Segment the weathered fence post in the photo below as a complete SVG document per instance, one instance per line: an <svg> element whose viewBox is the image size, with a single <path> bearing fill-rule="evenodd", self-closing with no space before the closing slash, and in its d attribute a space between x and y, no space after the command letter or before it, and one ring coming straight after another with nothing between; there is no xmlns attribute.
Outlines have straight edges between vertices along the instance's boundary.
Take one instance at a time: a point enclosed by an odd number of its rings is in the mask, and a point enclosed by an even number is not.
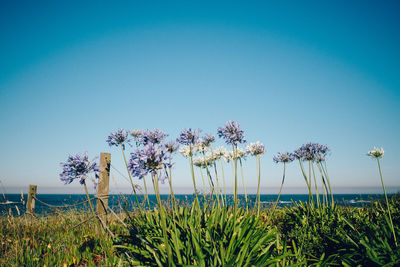
<svg viewBox="0 0 400 267"><path fill-rule="evenodd" d="M110 174L111 154L109 153L101 153L100 156L100 165L99 182L97 188L97 201L96 210L97 214L105 224L106 222L108 205L109 191L109 178Z"/></svg>
<svg viewBox="0 0 400 267"><path fill-rule="evenodd" d="M31 214L35 213L34 212L35 206L35 201L37 190L37 185L29 185L29 189L26 208L26 213Z"/></svg>

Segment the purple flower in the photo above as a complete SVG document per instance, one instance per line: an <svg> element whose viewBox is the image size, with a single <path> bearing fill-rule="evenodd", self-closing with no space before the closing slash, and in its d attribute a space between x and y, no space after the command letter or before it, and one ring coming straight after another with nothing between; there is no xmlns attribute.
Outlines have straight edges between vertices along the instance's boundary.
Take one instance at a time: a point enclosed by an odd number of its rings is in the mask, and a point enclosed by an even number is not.
<svg viewBox="0 0 400 267"><path fill-rule="evenodd" d="M272 158L275 163L289 163L295 160L295 155L293 153L287 152L278 152L278 154Z"/></svg>
<svg viewBox="0 0 400 267"><path fill-rule="evenodd" d="M313 143L309 142L309 143L304 144L300 147L294 151L294 154L295 158L305 161L315 161L319 162L325 160L326 156L330 150L329 149L326 145L322 145L317 143Z"/></svg>
<svg viewBox="0 0 400 267"><path fill-rule="evenodd" d="M168 136L168 135L158 129L155 129L152 131L148 129L144 131L143 131L139 138L139 142L144 145L153 144L160 144L163 142L164 138Z"/></svg>
<svg viewBox="0 0 400 267"><path fill-rule="evenodd" d="M202 130L195 130L191 128L187 128L189 129L185 129L182 131L177 139L177 142L184 145L193 145L199 142L199 135L201 131Z"/></svg>
<svg viewBox="0 0 400 267"><path fill-rule="evenodd" d="M206 134L201 140L202 145L206 147L209 147L215 140L215 136L210 134Z"/></svg>
<svg viewBox="0 0 400 267"><path fill-rule="evenodd" d="M93 172L96 178L98 178L99 167L97 163L93 161L89 161L87 151L83 155L79 154L73 156L69 156L66 162L60 163L60 164L63 169L62 173L60 175L60 180L66 184L70 184L74 179L80 179L80 183L83 184L87 175Z"/></svg>
<svg viewBox="0 0 400 267"><path fill-rule="evenodd" d="M170 164L170 157L163 146L158 147L151 143L146 145L141 149L139 149L135 152L131 153L131 157L129 162L128 167L133 176L141 179L149 173L156 174L158 170L163 168L163 166L172 167L172 164Z"/></svg>
<svg viewBox="0 0 400 267"><path fill-rule="evenodd" d="M168 142L164 145L167 152L169 152L171 154L175 153L178 150L179 146L175 141L170 141Z"/></svg>
<svg viewBox="0 0 400 267"><path fill-rule="evenodd" d="M118 130L112 133L107 137L106 141L109 145L110 146L117 146L122 145L124 148L124 144L122 144L126 141L129 142L128 137L128 133L126 130L122 129L118 129Z"/></svg>
<svg viewBox="0 0 400 267"><path fill-rule="evenodd" d="M243 131L238 123L234 121L229 121L224 125L226 126L218 128L218 135L220 138L224 138L226 143L228 144L232 144L236 145L238 143L245 143L246 141L244 138L244 131Z"/></svg>

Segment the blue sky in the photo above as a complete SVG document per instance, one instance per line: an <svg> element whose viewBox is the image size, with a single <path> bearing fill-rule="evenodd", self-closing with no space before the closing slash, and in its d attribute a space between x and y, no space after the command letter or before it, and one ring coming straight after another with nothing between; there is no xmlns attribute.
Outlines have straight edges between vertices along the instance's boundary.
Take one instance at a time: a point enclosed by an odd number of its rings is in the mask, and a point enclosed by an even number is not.
<svg viewBox="0 0 400 267"><path fill-rule="evenodd" d="M82 193L77 183L65 186L59 181L60 163L70 154L87 151L93 157L102 152L112 152L112 164L123 171L122 158L118 149L108 147L105 141L108 134L118 128L159 128L170 134L173 140L184 127L202 128L203 133L213 133L228 120L236 120L241 124L249 141L260 141L266 145L267 152L262 159L262 192L274 193L280 184L282 166L272 163L272 156L280 151L291 151L308 141L327 144L332 150L328 163L332 183L337 192L379 192L380 183L376 164L364 154L375 146L381 146L386 150L382 165L385 183L394 190L399 190L400 110L400 65L399 4L395 1L209 1L115 1L111 3L71 1L1 1L0 6L0 141L0 179L8 192L26 191L28 184L37 184L39 193L64 192ZM175 182L178 192L191 192L191 180L187 160L176 155ZM305 188L298 164L291 164L288 169L285 192L302 192ZM249 158L245 164L246 182L251 192L256 186L255 160ZM115 172L112 192L123 191L128 184Z"/></svg>

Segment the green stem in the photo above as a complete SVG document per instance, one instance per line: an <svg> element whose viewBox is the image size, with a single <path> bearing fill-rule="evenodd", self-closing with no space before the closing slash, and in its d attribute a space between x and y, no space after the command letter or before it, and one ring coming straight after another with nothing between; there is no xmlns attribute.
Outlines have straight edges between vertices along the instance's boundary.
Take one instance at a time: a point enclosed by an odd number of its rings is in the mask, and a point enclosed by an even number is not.
<svg viewBox="0 0 400 267"><path fill-rule="evenodd" d="M332 190L330 182L329 174L328 173L326 161L324 161L324 167L326 168L323 168L324 172L326 175L325 175L327 179L329 189L331 197L332 205L333 208L335 204Z"/></svg>
<svg viewBox="0 0 400 267"><path fill-rule="evenodd" d="M309 191L309 201L312 206L314 203L312 194L311 190L311 186L308 182L308 179L304 169L303 163L302 162L300 158L299 161L299 162L303 176L305 180L307 187Z"/></svg>
<svg viewBox="0 0 400 267"><path fill-rule="evenodd" d="M257 167L258 179L257 196L257 201L256 199L257 205L257 215L259 215L260 211L260 155L257 155L257 159L256 163Z"/></svg>
<svg viewBox="0 0 400 267"><path fill-rule="evenodd" d="M279 193L276 201L272 211L274 211L279 201L279 200L282 190L284 183L285 178L286 166L286 162L283 162L284 166L283 171L283 175L282 182L281 184Z"/></svg>
<svg viewBox="0 0 400 267"><path fill-rule="evenodd" d="M142 213L142 211L136 191L131 175L129 170L128 165L124 151L124 148L122 144L121 143L121 148L123 157L128 174L133 191L135 196L136 200L140 213L141 215Z"/></svg>
<svg viewBox="0 0 400 267"><path fill-rule="evenodd" d="M243 187L245 197L246 207L246 212L248 209L248 203L247 194L246 190L244 177L243 170L242 161L240 157L239 161L241 170L241 174Z"/></svg>
<svg viewBox="0 0 400 267"><path fill-rule="evenodd" d="M168 257L168 266L172 266L172 253L170 249L168 235L167 236L166 216L164 212L164 210L162 206L160 194L159 190L158 173L156 174L152 174L152 176L154 187L156 194L157 197L160 214L162 227L164 239L164 245L165 245Z"/></svg>
<svg viewBox="0 0 400 267"><path fill-rule="evenodd" d="M315 186L317 201L317 205L319 209L321 205L320 198L319 194L318 189L317 183L315 175L314 166L313 162L310 159L309 164L310 165L311 165L312 172L313 176L313 178Z"/></svg>
<svg viewBox="0 0 400 267"><path fill-rule="evenodd" d="M234 164L234 211L235 221L236 219L237 201L237 145L233 144L232 147L233 145Z"/></svg>
<svg viewBox="0 0 400 267"><path fill-rule="evenodd" d="M226 190L226 182L224 172L223 164L223 160L221 159L220 158L221 167L223 178L224 194L225 201L225 205L227 205Z"/></svg>
<svg viewBox="0 0 400 267"><path fill-rule="evenodd" d="M197 191L195 179L195 177L193 163L192 148L190 144L189 147L190 150L189 153L189 158L191 171L193 183L195 195L195 201L197 201L197 204L200 205L199 203Z"/></svg>
<svg viewBox="0 0 400 267"><path fill-rule="evenodd" d="M392 230L395 243L395 244L397 248L397 242L396 237L392 220L390 208L387 196L386 189L384 184L383 179L381 168L379 159L377 156L377 159L379 170L381 181L385 196L389 217L391 229Z"/></svg>

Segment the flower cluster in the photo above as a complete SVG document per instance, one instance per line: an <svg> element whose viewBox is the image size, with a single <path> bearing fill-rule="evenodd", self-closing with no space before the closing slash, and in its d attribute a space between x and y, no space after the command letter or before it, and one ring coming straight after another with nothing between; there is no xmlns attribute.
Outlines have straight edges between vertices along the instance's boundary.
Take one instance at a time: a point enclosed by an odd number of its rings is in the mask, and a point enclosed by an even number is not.
<svg viewBox="0 0 400 267"><path fill-rule="evenodd" d="M153 144L161 144L163 141L168 135L158 129L151 130L147 129L140 134L139 138L139 142L144 145Z"/></svg>
<svg viewBox="0 0 400 267"><path fill-rule="evenodd" d="M215 136L210 134L206 134L201 140L201 142L204 146L208 147L212 146L211 145L215 140Z"/></svg>
<svg viewBox="0 0 400 267"><path fill-rule="evenodd" d="M247 146L246 150L250 155L255 156L264 154L265 150L265 148L263 144L258 141L255 143L251 143Z"/></svg>
<svg viewBox="0 0 400 267"><path fill-rule="evenodd" d="M379 158L383 157L384 153L384 152L383 148L377 148L375 146L373 150L367 152L367 156L369 156L373 158Z"/></svg>
<svg viewBox="0 0 400 267"><path fill-rule="evenodd" d="M246 141L244 138L244 131L243 131L238 123L234 121L229 121L224 125L226 126L218 128L218 135L220 138L224 138L226 143L229 144L237 145L237 143L245 143Z"/></svg>
<svg viewBox="0 0 400 267"><path fill-rule="evenodd" d="M170 163L170 156L166 151L165 147L162 146L157 148L154 144L150 143L146 145L141 149L139 149L135 152L131 153L131 157L129 161L128 167L133 176L141 179L149 173L156 174L158 170L163 168L163 166L172 167Z"/></svg>
<svg viewBox="0 0 400 267"><path fill-rule="evenodd" d="M184 145L193 145L197 143L198 143L199 139L200 130L195 130L191 128L187 128L189 129L185 129L182 131L177 139L177 142Z"/></svg>
<svg viewBox="0 0 400 267"><path fill-rule="evenodd" d="M293 161L294 159L295 161L295 155L293 153L287 152L278 152L278 154L272 158L275 163L288 163Z"/></svg>
<svg viewBox="0 0 400 267"><path fill-rule="evenodd" d="M107 137L106 141L109 145L110 146L117 146L122 145L123 147L125 141L129 141L128 138L128 133L126 130L122 129L118 129L118 130L112 133Z"/></svg>
<svg viewBox="0 0 400 267"><path fill-rule="evenodd" d="M135 129L131 131L131 135L136 139L140 139L144 131L140 129Z"/></svg>
<svg viewBox="0 0 400 267"><path fill-rule="evenodd" d="M237 148L237 152L236 159L241 159L246 160L247 152L240 148ZM224 160L227 162L231 162L229 161L235 159L235 155L234 151L229 151L224 155Z"/></svg>
<svg viewBox="0 0 400 267"><path fill-rule="evenodd" d="M219 159L223 157L229 153L225 147L219 147L214 150L213 151L214 157L217 159Z"/></svg>
<svg viewBox="0 0 400 267"><path fill-rule="evenodd" d="M168 141L170 142L165 143L165 147L166 151L170 153L171 154L175 153L178 150L179 146L176 142L172 141Z"/></svg>
<svg viewBox="0 0 400 267"><path fill-rule="evenodd" d="M73 156L69 156L66 162L60 163L60 164L63 169L62 173L60 175L60 180L66 184L70 184L74 179L80 179L80 183L83 184L87 175L93 172L96 178L98 178L99 167L97 163L93 161L89 161L87 151L83 155L79 154Z"/></svg>
<svg viewBox="0 0 400 267"><path fill-rule="evenodd" d="M324 161L328 152L329 152L329 148L325 145L322 145L317 143L313 143L309 142L309 143L304 144L299 148L294 151L294 154L295 158L305 161L315 161L319 162L320 161Z"/></svg>
<svg viewBox="0 0 400 267"><path fill-rule="evenodd" d="M179 150L179 152L182 156L187 157L189 157L192 153L189 145L183 145Z"/></svg>

